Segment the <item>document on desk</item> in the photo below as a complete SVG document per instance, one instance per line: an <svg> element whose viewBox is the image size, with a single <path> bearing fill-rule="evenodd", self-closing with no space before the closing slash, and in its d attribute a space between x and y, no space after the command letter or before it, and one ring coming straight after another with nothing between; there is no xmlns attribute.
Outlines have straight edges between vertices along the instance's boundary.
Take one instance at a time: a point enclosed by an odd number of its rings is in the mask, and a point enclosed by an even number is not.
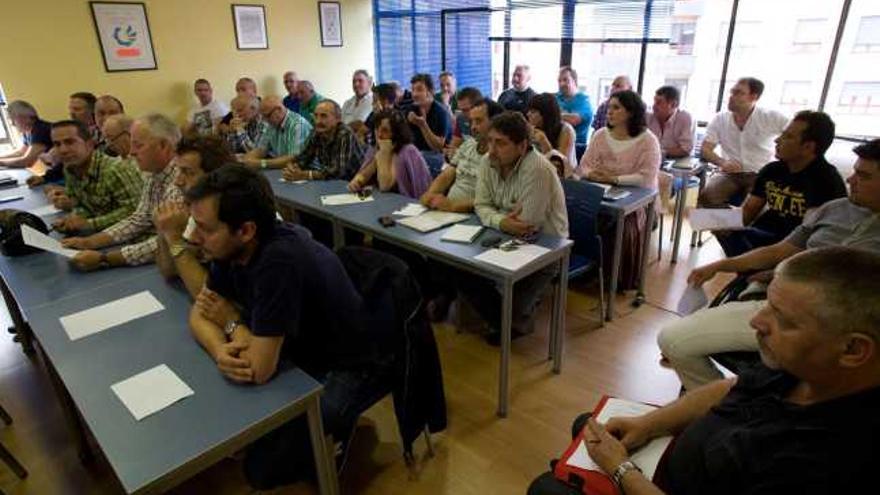
<svg viewBox="0 0 880 495"><path fill-rule="evenodd" d="M473 225L455 224L445 231L441 237L441 241L464 243L472 243L477 236L483 231L483 225Z"/></svg>
<svg viewBox="0 0 880 495"><path fill-rule="evenodd" d="M148 291L144 291L82 311L61 317L60 322L71 340L76 340L163 310L164 306Z"/></svg>
<svg viewBox="0 0 880 495"><path fill-rule="evenodd" d="M59 241L23 223L21 226L22 239L25 244L39 249L64 256L68 258L72 258L80 251L63 247Z"/></svg>
<svg viewBox="0 0 880 495"><path fill-rule="evenodd" d="M44 217L53 215L63 212L52 204L48 204L31 210L28 212L39 217Z"/></svg>
<svg viewBox="0 0 880 495"><path fill-rule="evenodd" d="M465 214L432 210L416 216L404 218L398 221L399 224L416 230L420 232L425 233L433 231L449 225L463 221L470 217Z"/></svg>
<svg viewBox="0 0 880 495"><path fill-rule="evenodd" d="M689 214L689 221L692 229L696 231L703 230L741 230L745 228L742 221L742 210L737 208L693 208Z"/></svg>
<svg viewBox="0 0 880 495"><path fill-rule="evenodd" d="M356 194L352 193L341 193L343 194L323 195L320 197L322 205L329 206L346 205L374 201L373 196L363 197L363 198Z"/></svg>
<svg viewBox="0 0 880 495"><path fill-rule="evenodd" d="M550 251L548 248L532 244L518 245L515 249L507 251L497 248L488 250L474 257L474 259L487 263L501 267L510 271L516 271L534 260Z"/></svg>
<svg viewBox="0 0 880 495"><path fill-rule="evenodd" d="M647 479L652 479L661 457L672 440L672 436L664 436L656 438L633 453L630 458L643 472ZM616 398L606 398L601 408L595 416L597 422L604 424L613 417L633 417L643 415L658 408L654 406ZM590 458L582 439L576 449L568 459L567 464L587 470L602 471L600 467Z"/></svg>
<svg viewBox="0 0 880 495"><path fill-rule="evenodd" d="M404 207L391 213L394 215L407 217L418 216L427 211L426 207L418 203L410 203Z"/></svg>
<svg viewBox="0 0 880 495"><path fill-rule="evenodd" d="M112 385L111 389L128 409L137 421L155 413L187 397L194 395L194 391L183 381L164 363L155 367Z"/></svg>
<svg viewBox="0 0 880 495"><path fill-rule="evenodd" d="M695 286L688 284L679 301L677 307L677 313L682 316L687 316L704 307L708 304L708 298L706 293L702 286Z"/></svg>

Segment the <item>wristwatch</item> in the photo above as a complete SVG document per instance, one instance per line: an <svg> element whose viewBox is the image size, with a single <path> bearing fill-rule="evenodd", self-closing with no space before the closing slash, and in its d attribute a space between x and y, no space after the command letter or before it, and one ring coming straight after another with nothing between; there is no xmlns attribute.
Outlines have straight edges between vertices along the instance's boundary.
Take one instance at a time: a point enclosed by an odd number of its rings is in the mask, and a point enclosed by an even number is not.
<svg viewBox="0 0 880 495"><path fill-rule="evenodd" d="M624 492L622 484L624 476L630 471L638 471L639 473L643 473L639 467L629 460L628 460L621 463L614 471L612 475L612 480L615 486L622 492Z"/></svg>
<svg viewBox="0 0 880 495"><path fill-rule="evenodd" d="M261 169L265 169L268 167L267 160L265 159L261 159L260 162L260 167Z"/></svg>
<svg viewBox="0 0 880 495"><path fill-rule="evenodd" d="M243 323L239 320L229 320L225 325L223 330L226 337L231 338L233 333L237 326Z"/></svg>

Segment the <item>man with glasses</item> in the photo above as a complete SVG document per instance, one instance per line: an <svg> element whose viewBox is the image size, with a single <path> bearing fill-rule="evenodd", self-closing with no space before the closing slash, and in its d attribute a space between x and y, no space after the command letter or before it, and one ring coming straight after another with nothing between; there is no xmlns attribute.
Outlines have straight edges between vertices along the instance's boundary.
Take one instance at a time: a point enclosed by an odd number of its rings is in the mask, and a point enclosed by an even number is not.
<svg viewBox="0 0 880 495"><path fill-rule="evenodd" d="M260 113L268 126L254 149L245 154L240 161L246 165L263 169L272 168L284 168L291 160L295 156L299 155L304 149L306 141L312 130L312 126L304 117L287 109L283 104L281 99L276 96L266 96L260 104Z"/></svg>
<svg viewBox="0 0 880 495"><path fill-rule="evenodd" d="M123 114L113 115L105 119L102 127L102 131L104 138L104 145L107 152L124 160L129 160L130 156L131 143L130 140L131 136L130 131L134 120Z"/></svg>

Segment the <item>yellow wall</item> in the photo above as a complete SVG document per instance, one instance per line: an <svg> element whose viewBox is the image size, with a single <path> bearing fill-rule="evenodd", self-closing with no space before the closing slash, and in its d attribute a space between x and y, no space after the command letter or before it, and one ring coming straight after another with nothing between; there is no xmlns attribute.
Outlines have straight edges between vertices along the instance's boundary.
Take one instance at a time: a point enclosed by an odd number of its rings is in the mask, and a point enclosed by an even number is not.
<svg viewBox="0 0 880 495"><path fill-rule="evenodd" d="M55 120L66 117L67 96L72 92L86 90L97 94L113 94L124 102L127 113L135 116L151 111L161 111L181 121L196 101L192 92L192 81L201 76L213 82L216 97L228 102L234 95L234 82L246 74L257 81L260 94L285 94L281 78L284 70L295 69L301 78L312 80L318 92L342 102L351 95L351 72L364 67L372 73L374 64L371 0L342 0L343 48L322 48L320 42L317 0L261 0L257 2L240 2L266 5L269 50L240 51L236 48L230 1L212 0L145 0L159 70L109 73L105 71L88 2L84 0L1 0L0 5L0 81L9 100L24 99L34 104L44 119Z"/></svg>

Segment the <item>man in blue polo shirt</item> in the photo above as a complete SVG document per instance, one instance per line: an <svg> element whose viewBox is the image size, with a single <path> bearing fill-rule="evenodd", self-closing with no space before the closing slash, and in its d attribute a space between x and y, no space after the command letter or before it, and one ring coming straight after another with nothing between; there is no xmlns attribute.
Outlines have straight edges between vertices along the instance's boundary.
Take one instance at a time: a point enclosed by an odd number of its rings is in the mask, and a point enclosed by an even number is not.
<svg viewBox="0 0 880 495"><path fill-rule="evenodd" d="M562 119L574 127L576 134L576 147L578 160L586 148L588 141L588 135L593 116L593 110L589 98L585 93L578 91L577 72L571 67L565 66L560 69L558 80L559 91L556 96L562 113Z"/></svg>

